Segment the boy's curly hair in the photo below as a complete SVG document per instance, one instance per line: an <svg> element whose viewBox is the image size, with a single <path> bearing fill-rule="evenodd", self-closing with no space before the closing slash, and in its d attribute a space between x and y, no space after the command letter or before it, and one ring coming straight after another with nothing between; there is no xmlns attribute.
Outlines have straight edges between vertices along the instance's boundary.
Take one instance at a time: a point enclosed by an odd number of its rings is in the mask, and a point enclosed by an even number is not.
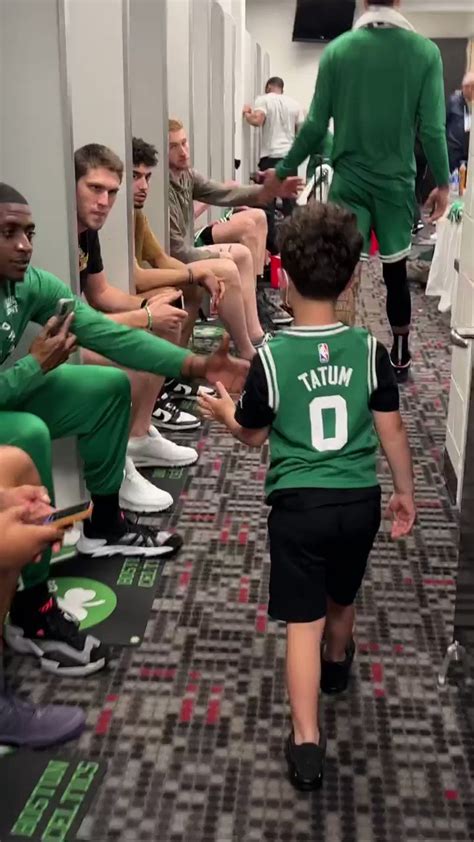
<svg viewBox="0 0 474 842"><path fill-rule="evenodd" d="M304 207L298 208L281 224L279 235L279 240L282 265L290 277L297 290L303 297L316 300L336 300L349 283L359 260L364 239L358 231L356 218L353 213L332 203L326 204L312 202Z"/></svg>

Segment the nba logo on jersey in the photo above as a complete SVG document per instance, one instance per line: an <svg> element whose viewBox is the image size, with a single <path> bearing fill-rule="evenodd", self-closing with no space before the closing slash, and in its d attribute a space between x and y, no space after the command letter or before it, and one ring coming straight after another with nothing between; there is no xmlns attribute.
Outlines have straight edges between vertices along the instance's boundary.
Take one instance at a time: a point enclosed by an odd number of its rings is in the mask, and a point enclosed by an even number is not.
<svg viewBox="0 0 474 842"><path fill-rule="evenodd" d="M318 345L319 357L321 363L329 363L330 356L329 349L328 345L325 343L321 343Z"/></svg>

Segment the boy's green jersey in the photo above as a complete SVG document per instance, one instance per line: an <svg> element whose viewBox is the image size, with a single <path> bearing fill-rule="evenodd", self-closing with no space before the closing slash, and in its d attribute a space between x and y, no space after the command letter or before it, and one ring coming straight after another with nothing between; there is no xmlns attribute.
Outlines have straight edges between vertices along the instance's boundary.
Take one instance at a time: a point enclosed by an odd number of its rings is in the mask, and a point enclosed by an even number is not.
<svg viewBox="0 0 474 842"><path fill-rule="evenodd" d="M268 404L274 414L270 436L271 462L267 477L266 490L268 495L277 490L295 488L357 489L377 486L376 459L378 444L370 404L371 398L377 387L377 341L368 331L339 324L325 328L294 328L282 332L259 351L268 387Z"/></svg>

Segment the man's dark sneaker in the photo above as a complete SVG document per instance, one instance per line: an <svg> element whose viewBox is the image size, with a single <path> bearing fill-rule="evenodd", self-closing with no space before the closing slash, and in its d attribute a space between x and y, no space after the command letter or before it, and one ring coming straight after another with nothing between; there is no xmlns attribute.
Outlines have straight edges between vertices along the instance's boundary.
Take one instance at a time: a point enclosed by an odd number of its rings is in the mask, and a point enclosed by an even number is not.
<svg viewBox="0 0 474 842"><path fill-rule="evenodd" d="M320 685L323 692L330 695L338 694L343 692L347 689L351 668L355 654L355 643L352 639L346 651L346 659L342 662L337 662L329 661L324 658L324 647L322 651L321 664L321 680Z"/></svg>
<svg viewBox="0 0 474 842"><path fill-rule="evenodd" d="M285 751L286 758L288 765L288 772L290 783L297 789L301 791L312 791L320 788L323 780L326 748L325 739L321 733L320 738L319 745L312 743L304 743L300 745L295 745L293 732L291 732L286 742Z"/></svg>
<svg viewBox="0 0 474 842"><path fill-rule="evenodd" d="M61 609L54 596L50 595L45 604L35 607L18 598L14 599L10 612L10 620L4 627L4 638L11 649L20 654L32 654L39 658L41 666L44 670L56 674L77 677L89 675L103 669L107 661L107 650L96 637L80 631L78 620Z"/></svg>
<svg viewBox="0 0 474 842"><path fill-rule="evenodd" d="M409 373L411 368L411 358L405 364L398 363L394 363L391 358L391 363L398 383L402 384L407 382L409 377Z"/></svg>
<svg viewBox="0 0 474 842"><path fill-rule="evenodd" d="M200 397L205 396L215 396L216 394L215 390L207 386L190 383L182 382L175 379L165 381L165 391L169 398L174 400L181 399L195 401Z"/></svg>
<svg viewBox="0 0 474 842"><path fill-rule="evenodd" d="M258 312L264 316L264 319L270 320L272 324L278 327L282 327L290 325L293 321L293 317L289 313L276 303L272 299L268 292L265 290L257 290L257 298Z"/></svg>
<svg viewBox="0 0 474 842"><path fill-rule="evenodd" d="M78 737L84 729L86 720L84 713L80 708L72 706L50 705L44 707L33 705L14 696L0 694L0 744L18 747L39 748L45 748Z"/></svg>
<svg viewBox="0 0 474 842"><path fill-rule="evenodd" d="M82 554L97 557L118 555L129 556L137 556L149 558L169 558L177 554L183 545L183 540L180 535L166 531L158 531L149 526L135 523L123 516L116 531L108 533L99 533L89 521L84 524L84 529L77 544L77 551Z"/></svg>
<svg viewBox="0 0 474 842"><path fill-rule="evenodd" d="M201 420L195 416L189 413L181 411L170 398L167 393L163 393L157 401L152 414L152 423L158 428L163 430L180 431L187 431L196 429L201 426Z"/></svg>

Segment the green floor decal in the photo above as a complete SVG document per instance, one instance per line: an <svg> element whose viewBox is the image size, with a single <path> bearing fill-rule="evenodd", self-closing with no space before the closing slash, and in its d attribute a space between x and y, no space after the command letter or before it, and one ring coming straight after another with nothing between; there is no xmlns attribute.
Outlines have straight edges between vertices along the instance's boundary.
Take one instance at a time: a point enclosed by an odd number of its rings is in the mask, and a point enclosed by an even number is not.
<svg viewBox="0 0 474 842"><path fill-rule="evenodd" d="M4 842L18 842L21 838L37 842L69 842L74 839L97 791L106 769L106 764L75 758L62 758L41 752L18 751L0 759L0 786L1 798L0 821L0 839Z"/></svg>
<svg viewBox="0 0 474 842"><path fill-rule="evenodd" d="M94 559L78 556L54 565L51 583L61 605L66 611L76 617L82 629L88 629L107 645L120 646L139 645L142 641L160 577L163 569L163 562L158 559L145 560L135 557L126 558L120 557Z"/></svg>
<svg viewBox="0 0 474 842"><path fill-rule="evenodd" d="M187 466L184 467L170 468L145 468L140 470L146 478L156 486L161 489L168 492L173 498L174 503L173 508L175 508L179 500L180 495L184 488L189 475L190 468ZM191 442L188 438L186 444L193 447L197 443L199 431L194 431L194 438ZM182 404L186 402L181 401Z"/></svg>

